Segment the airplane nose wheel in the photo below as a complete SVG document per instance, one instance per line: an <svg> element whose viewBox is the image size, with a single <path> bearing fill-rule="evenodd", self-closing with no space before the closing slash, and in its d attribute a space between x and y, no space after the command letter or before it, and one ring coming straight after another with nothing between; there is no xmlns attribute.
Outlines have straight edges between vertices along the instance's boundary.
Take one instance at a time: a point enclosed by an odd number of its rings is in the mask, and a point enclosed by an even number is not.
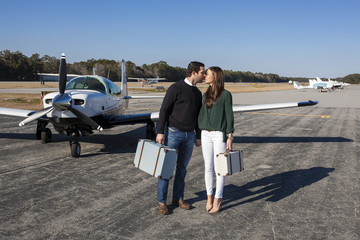
<svg viewBox="0 0 360 240"><path fill-rule="evenodd" d="M81 152L81 150L80 143L76 141L70 141L70 143L71 153L72 157L79 157Z"/></svg>
<svg viewBox="0 0 360 240"><path fill-rule="evenodd" d="M72 157L79 157L81 152L81 149L80 144L77 140L80 135L79 131L72 129L69 132L68 130L68 134L70 137L70 141L69 139L71 153Z"/></svg>
<svg viewBox="0 0 360 240"><path fill-rule="evenodd" d="M46 129L40 132L40 135L41 141L43 144L51 141L52 137L52 134L50 129L48 128L46 128Z"/></svg>
<svg viewBox="0 0 360 240"><path fill-rule="evenodd" d="M44 143L51 142L52 137L52 133L50 129L45 127L49 123L44 121L39 120L37 123L36 134L36 138L42 142L44 145Z"/></svg>

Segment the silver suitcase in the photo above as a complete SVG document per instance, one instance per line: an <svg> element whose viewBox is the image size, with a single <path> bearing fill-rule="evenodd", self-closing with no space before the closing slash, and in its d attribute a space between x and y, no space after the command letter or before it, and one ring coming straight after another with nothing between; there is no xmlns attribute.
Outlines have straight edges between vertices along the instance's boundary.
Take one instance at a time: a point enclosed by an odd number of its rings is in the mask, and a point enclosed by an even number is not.
<svg viewBox="0 0 360 240"><path fill-rule="evenodd" d="M160 144L151 140L145 139L139 139L137 148L134 160L134 166L147 173L157 178L164 179L169 179L173 176L174 169L178 154L177 155L177 150Z"/></svg>
<svg viewBox="0 0 360 240"><path fill-rule="evenodd" d="M217 154L216 157L215 161L217 161L217 169L218 173L217 174L221 176L226 176L231 175L237 172L244 171L243 153L240 149L240 151L235 150L237 151L231 151L223 153Z"/></svg>

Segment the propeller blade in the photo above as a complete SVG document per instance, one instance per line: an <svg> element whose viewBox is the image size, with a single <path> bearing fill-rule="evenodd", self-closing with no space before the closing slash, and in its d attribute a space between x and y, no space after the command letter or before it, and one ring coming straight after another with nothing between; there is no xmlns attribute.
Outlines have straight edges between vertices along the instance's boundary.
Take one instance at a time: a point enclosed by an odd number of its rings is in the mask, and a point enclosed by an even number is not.
<svg viewBox="0 0 360 240"><path fill-rule="evenodd" d="M67 76L66 63L65 55L66 54L62 53L60 64L59 71L59 92L61 95L64 94L66 85Z"/></svg>
<svg viewBox="0 0 360 240"><path fill-rule="evenodd" d="M90 126L91 126L92 129L96 129L102 132L103 128L93 120L81 112L75 109L71 106L70 105L69 110L75 115L82 121L86 124Z"/></svg>
<svg viewBox="0 0 360 240"><path fill-rule="evenodd" d="M19 126L23 126L28 123L38 119L39 118L45 115L54 109L53 107L48 107L31 115L25 119L21 122L20 121Z"/></svg>

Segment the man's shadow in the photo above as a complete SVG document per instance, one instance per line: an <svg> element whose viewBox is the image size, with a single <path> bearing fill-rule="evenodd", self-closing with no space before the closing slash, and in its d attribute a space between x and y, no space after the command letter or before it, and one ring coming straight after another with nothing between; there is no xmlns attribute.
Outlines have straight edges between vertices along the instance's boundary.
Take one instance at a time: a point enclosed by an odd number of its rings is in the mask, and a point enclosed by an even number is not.
<svg viewBox="0 0 360 240"><path fill-rule="evenodd" d="M334 168L314 167L309 169L303 169L290 171L266 177L253 181L241 186L237 186L232 184L225 185L223 199L223 210L240 205L258 200L264 199L267 201L276 202L289 196L301 188L308 186L328 176L330 172L334 171ZM192 203L199 201L206 200L207 196L206 191L194 193L199 196L188 200Z"/></svg>

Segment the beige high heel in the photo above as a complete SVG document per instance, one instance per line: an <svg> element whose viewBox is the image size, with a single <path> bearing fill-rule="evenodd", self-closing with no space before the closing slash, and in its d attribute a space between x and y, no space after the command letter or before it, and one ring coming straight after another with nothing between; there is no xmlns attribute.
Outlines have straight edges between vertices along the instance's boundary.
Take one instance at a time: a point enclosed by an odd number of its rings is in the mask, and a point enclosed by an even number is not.
<svg viewBox="0 0 360 240"><path fill-rule="evenodd" d="M222 206L222 198L215 198L214 200L212 209L208 212L211 214L217 213L221 210Z"/></svg>
<svg viewBox="0 0 360 240"><path fill-rule="evenodd" d="M213 207L213 196L211 195L207 195L207 196L206 211L209 212Z"/></svg>

